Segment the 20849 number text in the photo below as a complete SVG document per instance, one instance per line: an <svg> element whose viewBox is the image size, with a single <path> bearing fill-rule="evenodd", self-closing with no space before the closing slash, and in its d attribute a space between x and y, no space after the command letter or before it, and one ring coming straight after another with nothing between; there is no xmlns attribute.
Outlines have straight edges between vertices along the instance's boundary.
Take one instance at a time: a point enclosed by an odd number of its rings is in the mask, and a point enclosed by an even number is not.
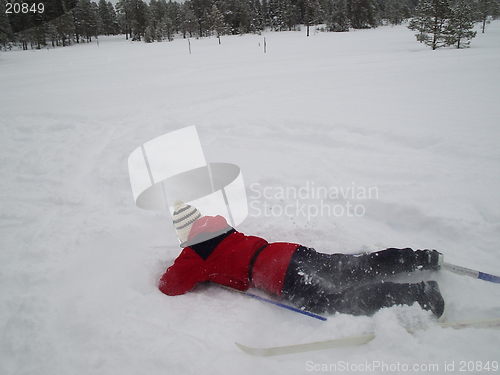
<svg viewBox="0 0 500 375"><path fill-rule="evenodd" d="M16 2L12 3L8 1L5 5L5 14L17 14L40 13L44 13L45 9L44 3L34 3Z"/></svg>

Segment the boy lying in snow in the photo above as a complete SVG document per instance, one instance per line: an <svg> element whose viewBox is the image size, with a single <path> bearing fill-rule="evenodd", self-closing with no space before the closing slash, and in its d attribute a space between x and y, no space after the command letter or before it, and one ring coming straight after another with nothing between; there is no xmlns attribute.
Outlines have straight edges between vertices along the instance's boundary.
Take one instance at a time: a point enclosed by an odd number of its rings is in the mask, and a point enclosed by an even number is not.
<svg viewBox="0 0 500 375"><path fill-rule="evenodd" d="M369 315L381 308L402 304L410 305L416 302L424 309L431 310L438 318L443 314L444 302L436 281L413 283L394 283L382 279L400 273L407 273L417 270L439 270L443 255L435 250L389 249L372 253L356 255L318 253L314 249L291 243L270 243L259 237L245 235L232 228L222 216L202 216L195 207L179 202L173 214L174 224L184 249L172 265L160 279L159 290L168 295L179 295L190 291L199 282L209 281L240 290L246 290L252 286L287 300L297 307L316 313L345 313L357 315Z"/></svg>

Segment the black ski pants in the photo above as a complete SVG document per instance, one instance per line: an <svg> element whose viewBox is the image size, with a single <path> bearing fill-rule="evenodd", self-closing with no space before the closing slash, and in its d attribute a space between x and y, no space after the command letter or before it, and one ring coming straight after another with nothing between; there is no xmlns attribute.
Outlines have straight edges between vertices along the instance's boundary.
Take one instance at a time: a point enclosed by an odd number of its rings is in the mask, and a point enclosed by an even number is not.
<svg viewBox="0 0 500 375"><path fill-rule="evenodd" d="M320 253L313 249L300 246L295 252L286 273L282 294L288 301L302 309L317 313L332 313L337 312L358 315L371 315L381 308L399 304L405 304L410 305L418 301L422 293L422 286L418 284L386 282L384 278L403 273L410 273L425 264L427 257L426 250L413 250L409 248L401 249L392 248L372 253L351 255L347 254L326 254Z"/></svg>

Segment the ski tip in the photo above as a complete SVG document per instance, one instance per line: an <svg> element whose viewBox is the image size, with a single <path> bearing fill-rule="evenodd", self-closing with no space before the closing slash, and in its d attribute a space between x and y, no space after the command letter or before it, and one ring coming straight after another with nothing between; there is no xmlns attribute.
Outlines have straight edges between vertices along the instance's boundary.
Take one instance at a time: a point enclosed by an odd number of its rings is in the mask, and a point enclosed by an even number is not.
<svg viewBox="0 0 500 375"><path fill-rule="evenodd" d="M500 327L500 318L494 318L490 319L471 320L451 322L440 322L439 325L443 328L453 328L457 329L470 328L496 328Z"/></svg>
<svg viewBox="0 0 500 375"><path fill-rule="evenodd" d="M247 348L246 346L241 344L237 342L233 343L240 349L244 351L245 351L246 347Z"/></svg>
<svg viewBox="0 0 500 375"><path fill-rule="evenodd" d="M269 355L265 349L251 347L235 342L235 344L239 349L248 354L256 356L269 356Z"/></svg>

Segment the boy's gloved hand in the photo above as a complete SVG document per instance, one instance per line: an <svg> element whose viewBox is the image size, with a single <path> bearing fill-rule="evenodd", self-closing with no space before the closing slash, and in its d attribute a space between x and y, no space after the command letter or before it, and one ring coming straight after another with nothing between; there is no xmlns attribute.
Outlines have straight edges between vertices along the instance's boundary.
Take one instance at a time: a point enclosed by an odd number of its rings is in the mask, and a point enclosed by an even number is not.
<svg viewBox="0 0 500 375"><path fill-rule="evenodd" d="M424 270L439 270L443 263L443 254L435 250L417 250L417 257L419 266Z"/></svg>
<svg viewBox="0 0 500 375"><path fill-rule="evenodd" d="M441 267L443 263L443 254L439 252L436 250L430 250L429 253L429 269L435 270L439 270Z"/></svg>

